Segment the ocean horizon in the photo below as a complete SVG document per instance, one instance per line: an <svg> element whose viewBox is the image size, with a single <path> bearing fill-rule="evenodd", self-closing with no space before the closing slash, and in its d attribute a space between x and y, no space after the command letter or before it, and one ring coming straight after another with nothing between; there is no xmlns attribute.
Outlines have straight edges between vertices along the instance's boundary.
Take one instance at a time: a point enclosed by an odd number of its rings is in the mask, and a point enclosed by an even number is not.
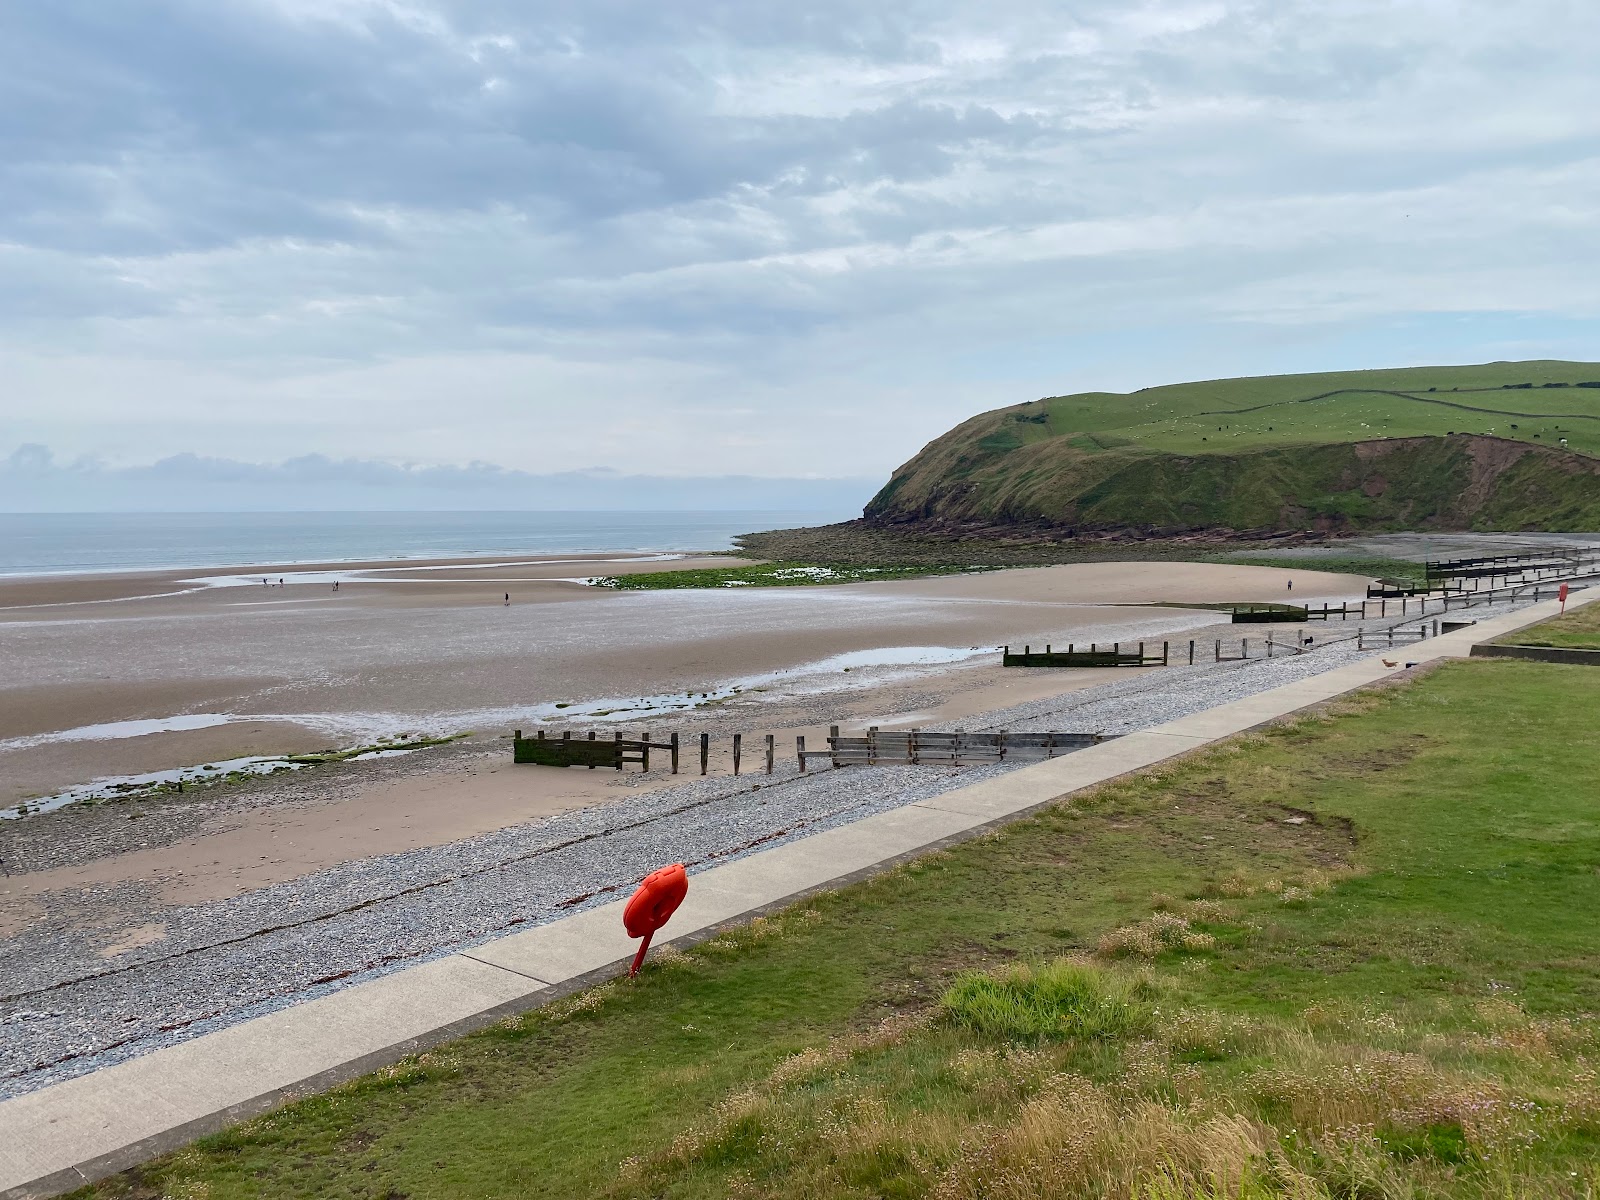
<svg viewBox="0 0 1600 1200"><path fill-rule="evenodd" d="M198 568L493 555L540 555L569 553L713 551L731 549L736 535L760 530L826 524L857 517L857 511L732 510L724 511L386 511L164 513L0 513L0 576L62 575Z"/></svg>

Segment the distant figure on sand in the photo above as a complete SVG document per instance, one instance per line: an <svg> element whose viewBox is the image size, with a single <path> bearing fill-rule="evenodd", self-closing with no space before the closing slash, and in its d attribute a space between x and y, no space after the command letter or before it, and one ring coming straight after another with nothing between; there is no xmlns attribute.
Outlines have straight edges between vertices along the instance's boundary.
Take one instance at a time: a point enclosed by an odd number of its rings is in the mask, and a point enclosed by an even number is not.
<svg viewBox="0 0 1600 1200"><path fill-rule="evenodd" d="M1292 578L1286 582L1286 589L1292 593Z"/></svg>
<svg viewBox="0 0 1600 1200"><path fill-rule="evenodd" d="M506 593L504 597L504 602L505 606L509 606L510 600L509 593Z"/></svg>

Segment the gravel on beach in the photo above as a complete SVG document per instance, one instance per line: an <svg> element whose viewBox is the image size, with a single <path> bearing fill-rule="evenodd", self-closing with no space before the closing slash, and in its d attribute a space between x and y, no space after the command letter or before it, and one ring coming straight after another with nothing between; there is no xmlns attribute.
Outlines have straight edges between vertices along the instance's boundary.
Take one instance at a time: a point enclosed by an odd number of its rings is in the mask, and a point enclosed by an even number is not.
<svg viewBox="0 0 1600 1200"><path fill-rule="evenodd" d="M625 896L641 876L665 862L682 861L693 871L1018 769L1009 763L976 767L878 766L798 773L791 759L774 774L697 779L445 845L349 863L217 901L151 911L164 926L164 938L108 961L69 908L0 942L0 1097L16 1095L406 966ZM1312 652L1244 662L1207 662L1115 678L1103 684L967 719L958 726L970 730L1133 732L1375 655L1402 657L1410 644L1357 651L1352 622L1308 627L1318 644ZM74 898L81 911L108 905L153 910L147 884L86 888ZM1365 622L1367 630L1418 625L1414 618ZM1474 608L1470 616L1481 620L1521 605ZM193 820L191 805L178 805L162 820ZM818 721L829 720L819 697Z"/></svg>

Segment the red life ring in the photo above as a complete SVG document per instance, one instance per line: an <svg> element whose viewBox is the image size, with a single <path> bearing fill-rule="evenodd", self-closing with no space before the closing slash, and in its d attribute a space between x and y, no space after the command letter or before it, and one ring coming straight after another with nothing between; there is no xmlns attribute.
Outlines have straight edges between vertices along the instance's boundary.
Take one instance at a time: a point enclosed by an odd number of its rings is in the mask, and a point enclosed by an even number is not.
<svg viewBox="0 0 1600 1200"><path fill-rule="evenodd" d="M685 898L689 886L686 871L682 864L671 864L648 874L624 908L623 922L629 938L643 938L629 975L637 973L655 931L664 926Z"/></svg>

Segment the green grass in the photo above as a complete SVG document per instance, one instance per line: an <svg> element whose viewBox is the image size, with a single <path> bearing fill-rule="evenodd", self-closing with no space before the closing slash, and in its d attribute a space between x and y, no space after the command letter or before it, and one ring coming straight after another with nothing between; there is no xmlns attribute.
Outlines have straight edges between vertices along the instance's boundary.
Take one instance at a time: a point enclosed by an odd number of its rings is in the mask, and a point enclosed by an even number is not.
<svg viewBox="0 0 1600 1200"><path fill-rule="evenodd" d="M1094 393L1049 398L1009 409L1010 421L1001 425L1022 444L1052 436L1087 434L1083 447L1099 450L1133 447L1183 454L1235 452L1241 449L1455 433L1475 433L1553 445L1566 436L1572 449L1600 456L1600 389L1572 386L1581 382L1600 382L1600 364L1544 361L1449 368L1431 367L1232 379L1154 387L1130 394ZM1563 386L1506 387L1520 382Z"/></svg>
<svg viewBox="0 0 1600 1200"><path fill-rule="evenodd" d="M941 575L985 571L993 568L979 565L911 564L875 566L846 563L824 564L793 561L777 561L743 566L640 573L597 578L594 585L620 590L708 589L746 587L791 587L910 579Z"/></svg>
<svg viewBox="0 0 1600 1200"><path fill-rule="evenodd" d="M1305 719L1100 788L985 836L728 932L689 952L661 954L635 983L616 981L240 1126L83 1192L95 1196L853 1197L1592 1197L1600 1193L1600 921L1600 813L1592 800L1600 674L1516 661L1454 662L1405 687L1354 697L1330 719Z"/></svg>
<svg viewBox="0 0 1600 1200"><path fill-rule="evenodd" d="M1560 648L1600 650L1600 603L1591 603L1558 617L1495 640L1500 644L1509 644Z"/></svg>
<svg viewBox="0 0 1600 1200"><path fill-rule="evenodd" d="M1165 535L1188 531L1320 531L1406 529L1585 529L1600 517L1600 385L1600 364L1545 361L1220 380L1153 388L1130 394L1091 393L1042 399L977 415L932 442L898 472L866 507L869 519L939 527L1041 526L1078 532L1116 530Z"/></svg>

